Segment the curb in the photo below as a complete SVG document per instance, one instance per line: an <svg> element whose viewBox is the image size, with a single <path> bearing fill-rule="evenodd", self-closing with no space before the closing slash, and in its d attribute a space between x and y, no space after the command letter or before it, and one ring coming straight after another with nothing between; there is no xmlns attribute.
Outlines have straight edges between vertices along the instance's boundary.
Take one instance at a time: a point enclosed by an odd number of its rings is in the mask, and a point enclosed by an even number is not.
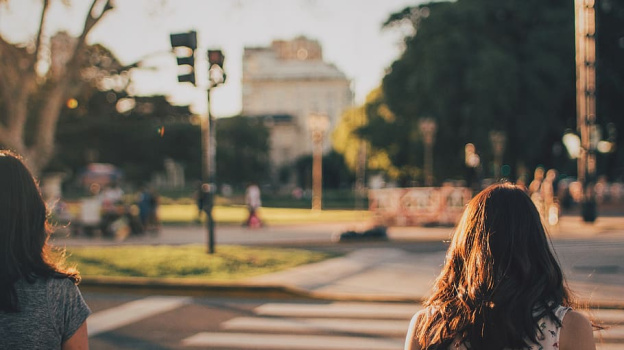
<svg viewBox="0 0 624 350"><path fill-rule="evenodd" d="M168 295L200 297L247 298L295 300L340 301L367 302L412 303L422 303L424 299L417 297L411 297L376 295L353 295L310 291L292 286L275 284L240 282L208 282L189 279L129 277L99 277L86 277L81 280L79 287L84 292L121 293L128 293L142 295Z"/></svg>
<svg viewBox="0 0 624 350"><path fill-rule="evenodd" d="M248 297L274 299L313 299L303 291L281 285L261 284L253 284L237 282L208 282L189 279L164 278L124 277L87 277L83 278L79 286L82 291L111 293L122 292L144 295L152 295L156 294L163 295L225 297L243 298Z"/></svg>

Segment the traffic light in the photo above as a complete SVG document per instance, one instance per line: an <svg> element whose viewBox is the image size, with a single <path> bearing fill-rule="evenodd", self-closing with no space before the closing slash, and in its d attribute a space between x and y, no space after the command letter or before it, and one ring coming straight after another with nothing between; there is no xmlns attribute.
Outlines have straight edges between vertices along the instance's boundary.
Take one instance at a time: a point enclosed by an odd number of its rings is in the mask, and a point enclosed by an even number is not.
<svg viewBox="0 0 624 350"><path fill-rule="evenodd" d="M183 74L178 75L178 82L189 82L195 85L195 73L194 68L195 60L194 55L197 48L197 36L195 31L191 31L186 33L171 34L170 37L171 45L176 55L178 65L185 68Z"/></svg>
<svg viewBox="0 0 624 350"><path fill-rule="evenodd" d="M209 77L212 82L216 85L225 83L226 78L226 74L223 68L224 56L221 50L208 50L207 54L209 63ZM218 66L218 69L213 69L215 65Z"/></svg>

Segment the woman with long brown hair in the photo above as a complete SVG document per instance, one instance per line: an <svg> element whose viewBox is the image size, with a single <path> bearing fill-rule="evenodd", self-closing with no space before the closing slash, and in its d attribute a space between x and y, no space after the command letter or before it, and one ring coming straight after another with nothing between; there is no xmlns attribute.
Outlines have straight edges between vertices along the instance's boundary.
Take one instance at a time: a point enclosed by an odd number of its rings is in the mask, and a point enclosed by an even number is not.
<svg viewBox="0 0 624 350"><path fill-rule="evenodd" d="M50 230L45 203L35 180L18 155L6 150L0 150L0 349L88 349L88 340L86 320L90 312L76 285L80 279L77 271L64 269L52 258L48 241Z"/></svg>
<svg viewBox="0 0 624 350"><path fill-rule="evenodd" d="M560 267L553 253L539 214L531 200L521 188L510 183L491 185L473 198L468 205L456 229L441 273L435 283L433 293L424 304L425 308L414 316L410 324L405 345L406 350L431 350L464 349L493 350L514 349L547 350L551 349L570 350L595 350L592 325L583 314L571 308L573 303Z"/></svg>

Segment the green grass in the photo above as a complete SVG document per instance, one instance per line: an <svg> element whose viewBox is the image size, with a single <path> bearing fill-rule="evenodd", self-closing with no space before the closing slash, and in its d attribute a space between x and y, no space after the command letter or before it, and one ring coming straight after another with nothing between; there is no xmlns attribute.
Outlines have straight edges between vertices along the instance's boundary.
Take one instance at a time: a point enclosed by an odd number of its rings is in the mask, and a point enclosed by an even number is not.
<svg viewBox="0 0 624 350"><path fill-rule="evenodd" d="M123 277L193 278L209 281L219 281L234 280L274 272L305 264L317 262L335 256L327 253L316 252L299 249L284 249L257 247L227 246L223 245L218 247L214 255L207 254L204 245L186 245L184 246L127 246L105 247L79 247L67 248L66 257L66 264L77 268L83 277L98 276Z"/></svg>
<svg viewBox="0 0 624 350"><path fill-rule="evenodd" d="M296 224L305 223L316 223L362 221L371 218L371 213L367 210L323 210L319 212L315 212L309 209L285 208L278 208L262 207L259 213L261 219L270 225ZM160 206L159 211L160 220L164 224L189 223L197 218L197 207L192 204L168 204ZM246 206L215 206L213 213L215 220L218 224L240 224L247 218L247 211Z"/></svg>

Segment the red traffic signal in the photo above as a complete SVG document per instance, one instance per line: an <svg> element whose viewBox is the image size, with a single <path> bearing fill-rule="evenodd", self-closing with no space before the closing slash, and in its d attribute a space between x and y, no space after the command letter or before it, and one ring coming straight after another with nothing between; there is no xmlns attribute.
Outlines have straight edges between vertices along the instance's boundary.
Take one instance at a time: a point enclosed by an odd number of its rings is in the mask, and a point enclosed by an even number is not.
<svg viewBox="0 0 624 350"><path fill-rule="evenodd" d="M221 50L208 50L208 59L210 66L217 64L219 67L223 69L224 57L224 56Z"/></svg>

